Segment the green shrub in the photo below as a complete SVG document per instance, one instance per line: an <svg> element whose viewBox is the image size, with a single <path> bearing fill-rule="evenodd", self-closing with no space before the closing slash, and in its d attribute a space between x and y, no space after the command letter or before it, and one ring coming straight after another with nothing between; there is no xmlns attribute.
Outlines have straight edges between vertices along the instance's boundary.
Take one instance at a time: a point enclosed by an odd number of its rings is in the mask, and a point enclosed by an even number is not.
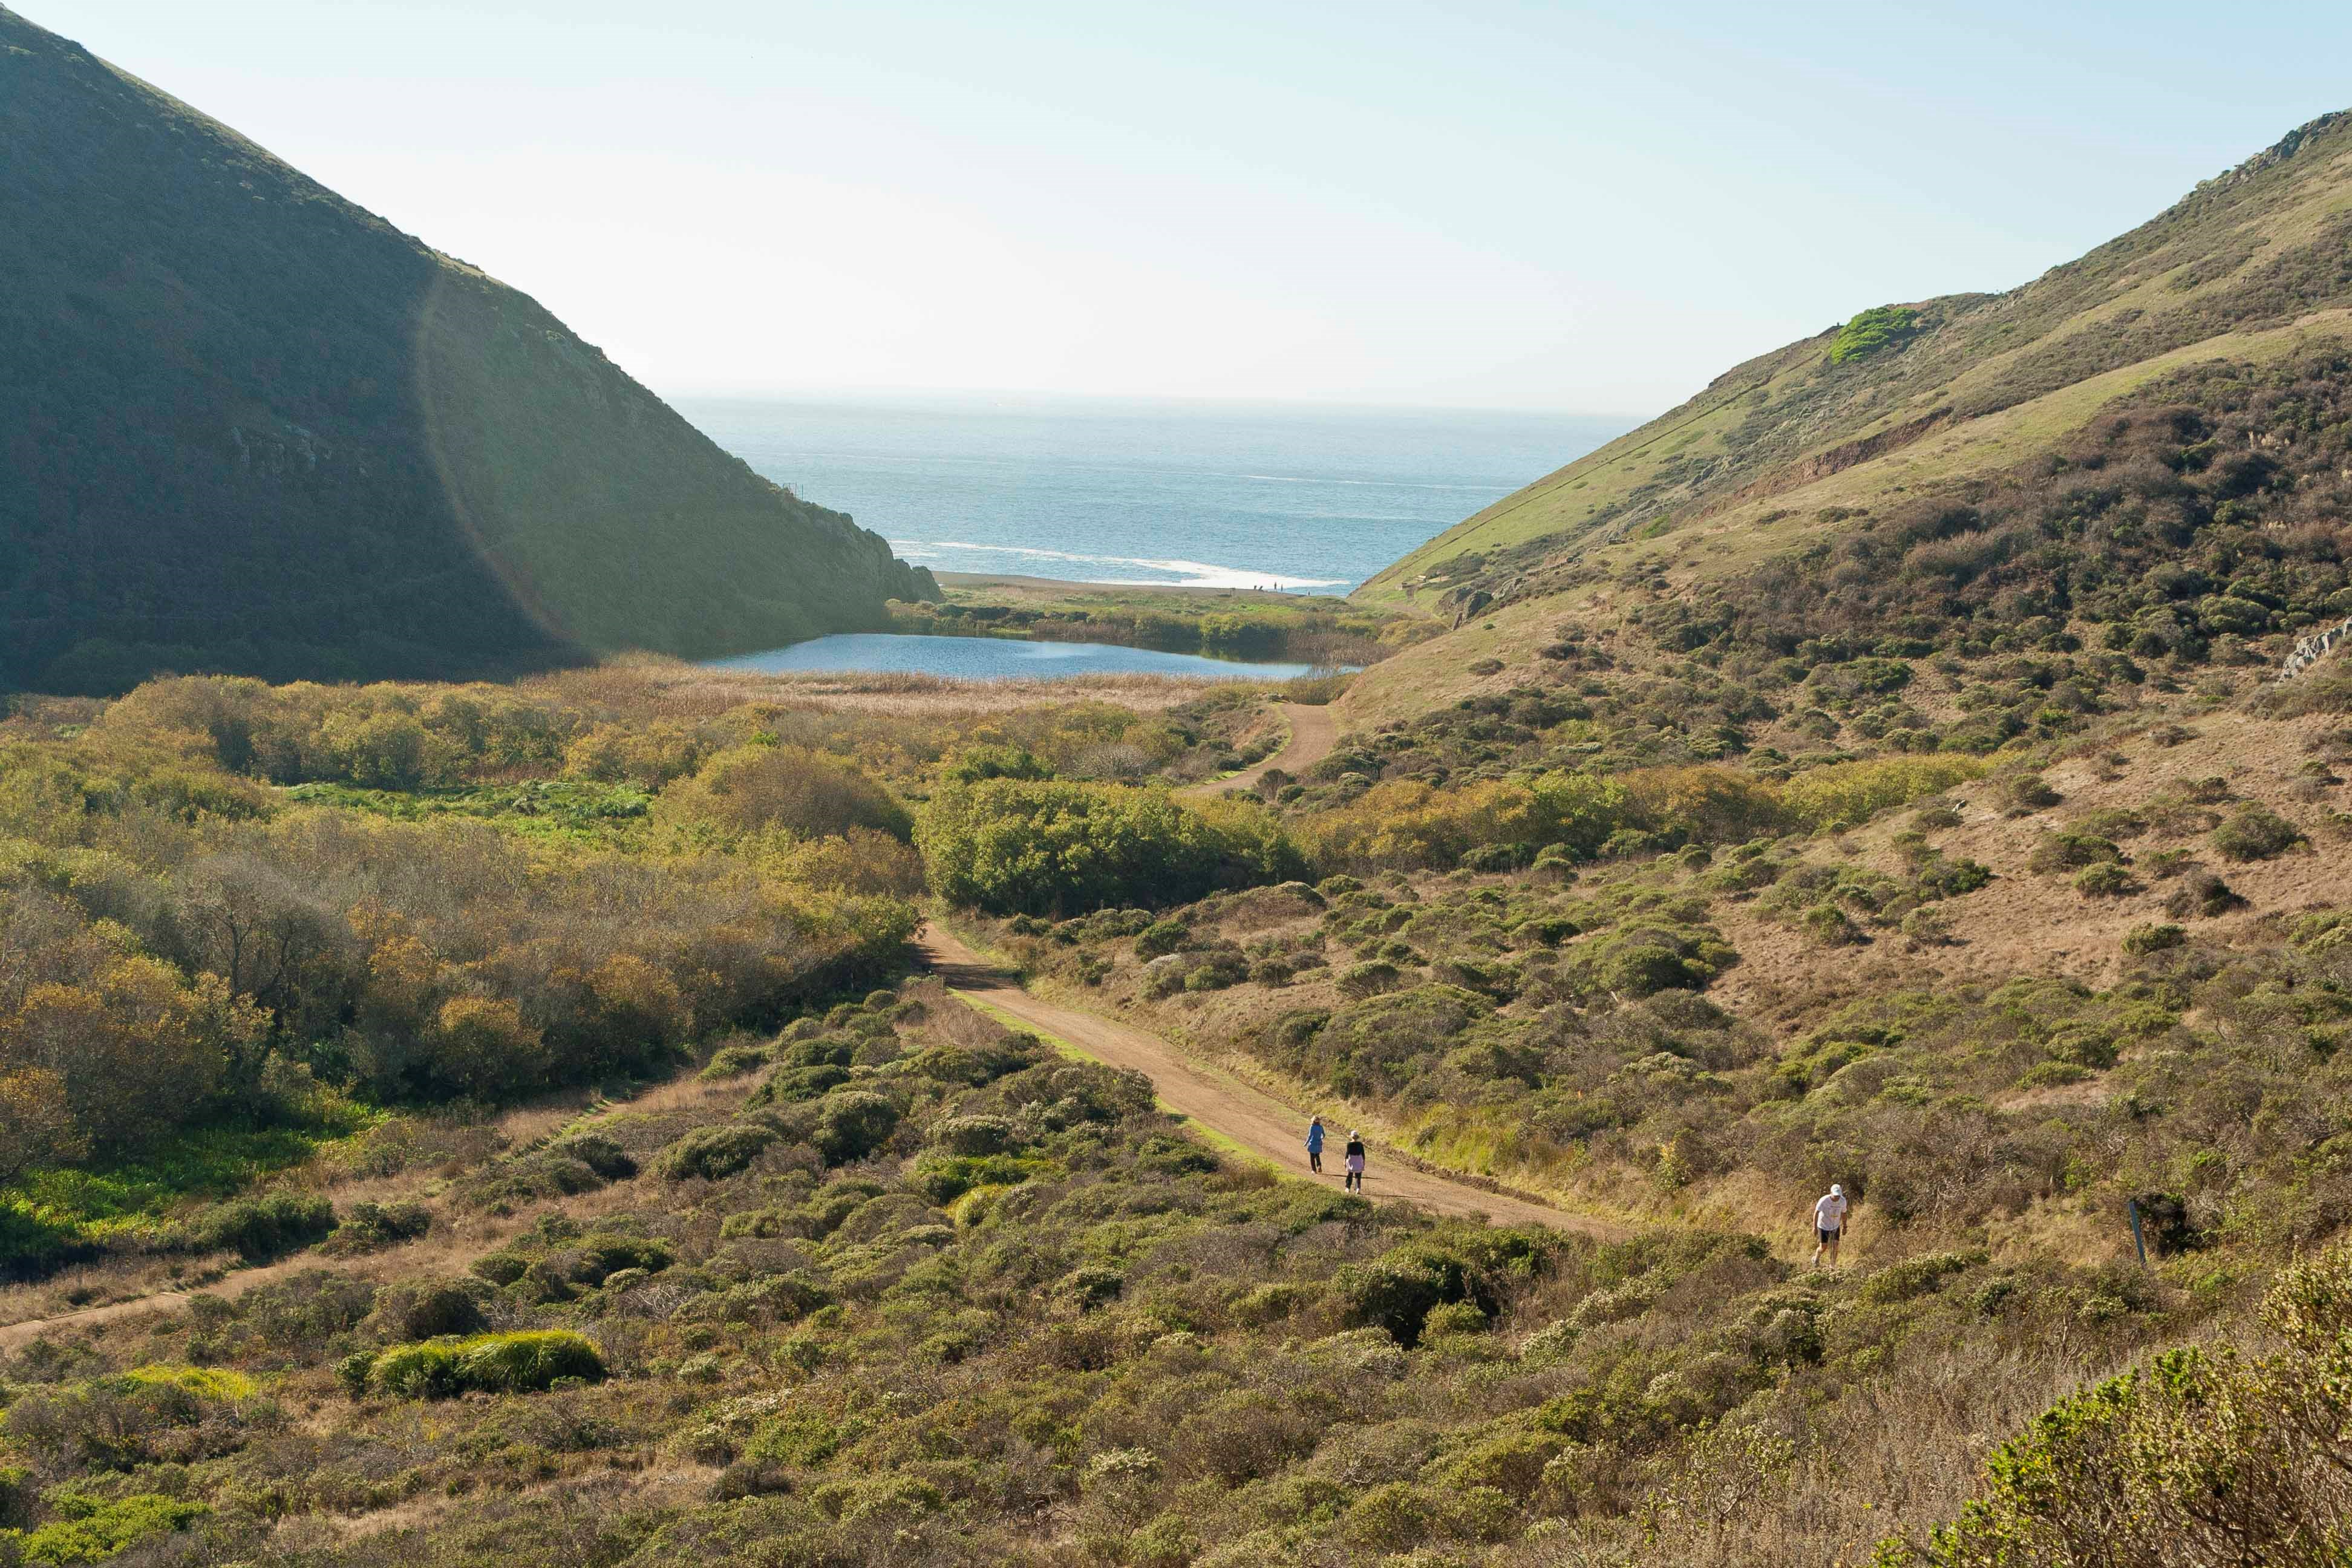
<svg viewBox="0 0 2352 1568"><path fill-rule="evenodd" d="M2160 923L2137 925L2121 941L2124 951L2136 956L2143 956L2180 947L2187 942L2186 929L2177 924Z"/></svg>
<svg viewBox="0 0 2352 1568"><path fill-rule="evenodd" d="M778 1138L774 1130L755 1122L739 1122L721 1126L703 1128L687 1133L664 1152L656 1166L660 1173L670 1179L720 1180L745 1168Z"/></svg>
<svg viewBox="0 0 2352 1568"><path fill-rule="evenodd" d="M214 1512L210 1505L150 1492L104 1500L71 1489L53 1494L53 1508L58 1518L17 1538L14 1547L25 1563L55 1565L59 1568L107 1560L152 1537L182 1530ZM7 1547L6 1534L0 1534L0 1551Z"/></svg>
<svg viewBox="0 0 2352 1568"><path fill-rule="evenodd" d="M2215 874L2200 869L2185 874L2165 901L2165 913L2176 921L2194 916L2212 918L2246 907L2247 900Z"/></svg>
<svg viewBox="0 0 2352 1568"><path fill-rule="evenodd" d="M1409 1245L1392 1249L1368 1263L1343 1266L1333 1279L1333 1294L1350 1326L1381 1328L1408 1350L1420 1342L1428 1318L1435 1308L1464 1300L1470 1293L1468 1268L1463 1259L1433 1247Z"/></svg>
<svg viewBox="0 0 2352 1568"><path fill-rule="evenodd" d="M2213 1563L2323 1563L2340 1553L2343 1434L2352 1423L2352 1250L2339 1245L2282 1271L2259 1314L2276 1348L2257 1355L2226 1344L2165 1350L2141 1366L2060 1401L1990 1456L1961 1517L1931 1535L1931 1561L1953 1568L2004 1568L2025 1563L2147 1563L2161 1568Z"/></svg>
<svg viewBox="0 0 2352 1568"><path fill-rule="evenodd" d="M562 1378L597 1382L605 1374L602 1359L590 1341L571 1331L532 1331L440 1338L391 1348L377 1354L368 1365L364 1384L370 1392L403 1398L438 1399L473 1392L498 1394L545 1391Z"/></svg>
<svg viewBox="0 0 2352 1568"><path fill-rule="evenodd" d="M1989 1262L1989 1254L1979 1249L1928 1255L1907 1259L1885 1267L1864 1282L1860 1294L1864 1300L1874 1303L1902 1302L1937 1290L1951 1277Z"/></svg>
<svg viewBox="0 0 2352 1568"><path fill-rule="evenodd" d="M2087 897L2120 897L2137 890L2139 885L2123 865L2110 861L2103 861L2085 868L2074 878L2073 886L2076 891Z"/></svg>
<svg viewBox="0 0 2352 1568"><path fill-rule="evenodd" d="M885 1143L899 1123L900 1111L889 1099L869 1090L843 1090L831 1095L824 1101L814 1143L828 1165L839 1165L864 1157Z"/></svg>
<svg viewBox="0 0 2352 1568"><path fill-rule="evenodd" d="M1832 338L1828 357L1834 365L1870 356L1906 342L1920 331L1918 311L1907 306L1887 305L1864 310L1843 324Z"/></svg>
<svg viewBox="0 0 2352 1568"><path fill-rule="evenodd" d="M2049 875L2071 871L2104 863L2120 864L2124 858L2121 849L2113 841L2094 835L2072 832L2046 834L2038 841L2029 858L2029 868L2038 874Z"/></svg>
<svg viewBox="0 0 2352 1568"><path fill-rule="evenodd" d="M1155 790L1108 784L996 779L943 788L927 808L917 833L932 888L950 902L1003 914L1066 915L1114 906L1159 906L1193 901L1219 886L1244 886L1294 879L1302 864L1270 817L1239 802L1213 803L1196 811Z"/></svg>
<svg viewBox="0 0 2352 1568"><path fill-rule="evenodd" d="M353 1203L333 1231L321 1245L321 1251L344 1256L377 1251L424 1237L431 1228L432 1215L421 1204L410 1203L382 1205L364 1200Z"/></svg>
<svg viewBox="0 0 2352 1568"><path fill-rule="evenodd" d="M484 1309L491 1300L483 1281L504 1285L520 1278L528 1267L526 1260L509 1254L491 1254L473 1265L478 1280L424 1279L403 1279L380 1289L370 1313L361 1325L362 1331L380 1343L430 1340L475 1333L486 1326ZM499 1267L484 1268L495 1260L514 1265L510 1273Z"/></svg>
<svg viewBox="0 0 2352 1568"><path fill-rule="evenodd" d="M173 1249L189 1251L235 1251L248 1262L261 1261L319 1241L335 1229L335 1216L330 1201L315 1195L281 1193L221 1204L176 1229L169 1239Z"/></svg>
<svg viewBox="0 0 2352 1568"><path fill-rule="evenodd" d="M835 1089L850 1082L853 1076L847 1067L829 1064L811 1066L781 1066L774 1069L746 1101L747 1108L775 1104L793 1104L821 1099Z"/></svg>
<svg viewBox="0 0 2352 1568"><path fill-rule="evenodd" d="M2237 806L2211 834L2212 842L2226 859L2242 862L2270 859L2305 841L2304 834L2291 823L2259 804L2249 802Z"/></svg>

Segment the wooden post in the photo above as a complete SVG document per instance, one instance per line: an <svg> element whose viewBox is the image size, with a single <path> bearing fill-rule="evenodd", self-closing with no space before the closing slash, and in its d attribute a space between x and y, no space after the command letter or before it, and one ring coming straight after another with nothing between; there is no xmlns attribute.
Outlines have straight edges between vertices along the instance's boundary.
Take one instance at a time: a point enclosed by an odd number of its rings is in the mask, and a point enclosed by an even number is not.
<svg viewBox="0 0 2352 1568"><path fill-rule="evenodd" d="M2136 1198L2127 1199L2127 1209L2139 1263L2144 1268L2147 1265L2139 1211Z"/></svg>

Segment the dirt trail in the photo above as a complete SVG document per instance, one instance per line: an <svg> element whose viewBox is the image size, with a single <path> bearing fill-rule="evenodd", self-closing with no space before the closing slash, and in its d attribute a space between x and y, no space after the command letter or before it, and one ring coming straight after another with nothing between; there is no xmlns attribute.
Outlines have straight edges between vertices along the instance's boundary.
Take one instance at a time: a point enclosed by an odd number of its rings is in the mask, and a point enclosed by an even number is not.
<svg viewBox="0 0 2352 1568"><path fill-rule="evenodd" d="M1278 768L1294 776L1329 754L1336 746L1339 732L1336 717L1330 706L1280 702L1275 706L1288 719L1291 735L1284 746L1259 763L1234 776L1191 786L1177 792L1181 795L1218 795L1231 790L1252 790L1268 771Z"/></svg>
<svg viewBox="0 0 2352 1568"><path fill-rule="evenodd" d="M920 960L953 989L1069 1043L1097 1060L1145 1073L1168 1109L1300 1176L1307 1175L1302 1142L1307 1116L1244 1084L1190 1059L1162 1037L1130 1026L1038 998L937 925L926 925L916 938ZM1508 1225L1536 1225L1615 1240L1632 1233L1621 1226L1414 1169L1389 1151L1374 1144L1366 1180L1368 1198L1410 1201L1436 1212ZM1332 1129L1323 1180L1339 1186L1346 1127Z"/></svg>
<svg viewBox="0 0 2352 1568"><path fill-rule="evenodd" d="M276 1263L233 1271L209 1285L162 1291L45 1317L0 1325L0 1351L14 1352L47 1332L89 1326L126 1318L173 1310L183 1308L196 1295L229 1295L291 1275L301 1268L320 1266L316 1256L299 1255Z"/></svg>

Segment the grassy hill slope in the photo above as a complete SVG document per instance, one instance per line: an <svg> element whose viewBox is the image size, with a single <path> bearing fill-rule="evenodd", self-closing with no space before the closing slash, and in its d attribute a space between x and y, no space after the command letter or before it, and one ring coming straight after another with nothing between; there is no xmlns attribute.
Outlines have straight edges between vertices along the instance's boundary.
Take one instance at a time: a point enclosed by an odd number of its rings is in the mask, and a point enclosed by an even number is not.
<svg viewBox="0 0 2352 1568"><path fill-rule="evenodd" d="M401 234L217 123L4 8L0 15L0 687L113 690L158 668L229 669L288 678L457 675L546 664L626 647L711 656L881 622L883 599L933 591L877 537L759 479L527 297Z"/></svg>
<svg viewBox="0 0 2352 1568"><path fill-rule="evenodd" d="M1464 521L1372 579L1361 597L1412 602L1451 615L1479 593L1503 601L1540 596L1584 566L1646 552L1622 549L1706 521L1729 539L1708 546L1701 564L1714 576L1863 515L1857 508L1927 479L1982 473L2032 456L2160 374L2202 359L2271 359L2344 341L2352 281L2352 121L2340 113L2315 121L2129 233L2008 293L1953 296L1883 308L1731 369L1683 405Z"/></svg>

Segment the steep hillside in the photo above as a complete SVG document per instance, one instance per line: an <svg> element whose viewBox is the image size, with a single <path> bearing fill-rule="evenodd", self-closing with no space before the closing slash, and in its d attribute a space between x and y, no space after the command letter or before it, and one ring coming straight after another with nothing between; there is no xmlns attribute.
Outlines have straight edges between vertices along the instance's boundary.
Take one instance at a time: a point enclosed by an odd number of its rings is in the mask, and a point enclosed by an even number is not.
<svg viewBox="0 0 2352 1568"><path fill-rule="evenodd" d="M156 668L248 670L282 679L452 675L543 665L625 647L714 656L881 622L885 597L929 595L929 577L893 560L882 540L759 479L527 297L403 235L222 126L4 8L0 12L0 687L115 690Z"/></svg>
<svg viewBox="0 0 2352 1568"><path fill-rule="evenodd" d="M2352 117L2336 113L2313 121L2137 228L2015 290L1885 306L1730 370L1683 405L1469 519L1374 578L1360 593L1372 600L1407 600L1453 616L1467 605L1531 599L1636 561L1670 559L1704 579L1736 575L1759 560L1848 529L1926 483L1948 488L2041 456L2154 380L2214 360L2272 363L2335 352L2352 330Z"/></svg>

